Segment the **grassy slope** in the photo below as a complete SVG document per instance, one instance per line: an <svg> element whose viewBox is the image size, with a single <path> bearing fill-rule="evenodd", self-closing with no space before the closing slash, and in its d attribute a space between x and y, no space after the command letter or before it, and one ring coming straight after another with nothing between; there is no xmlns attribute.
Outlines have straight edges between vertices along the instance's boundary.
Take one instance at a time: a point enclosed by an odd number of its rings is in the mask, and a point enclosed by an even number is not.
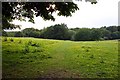
<svg viewBox="0 0 120 80"><path fill-rule="evenodd" d="M3 52L2 57L3 55L3 78L11 78L9 77L16 78L32 78L51 77L55 77L59 78L64 77L71 78L69 77L78 78L92 78L107 77L105 78L117 77L118 65L118 42L116 41L95 41L79 42L65 41L53 40L49 40L30 38L13 38L14 42L10 41L10 39L9 37L5 42L3 37L2 46Z"/></svg>

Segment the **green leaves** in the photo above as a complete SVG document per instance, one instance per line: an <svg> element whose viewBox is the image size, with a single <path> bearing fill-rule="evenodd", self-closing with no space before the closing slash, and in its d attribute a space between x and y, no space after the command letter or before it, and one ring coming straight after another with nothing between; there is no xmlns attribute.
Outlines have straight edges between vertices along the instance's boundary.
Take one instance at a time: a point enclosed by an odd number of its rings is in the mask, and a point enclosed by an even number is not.
<svg viewBox="0 0 120 80"><path fill-rule="evenodd" d="M13 29L18 27L11 27L10 25L10 21L14 20L12 19L25 20L26 16L28 18L30 22L34 23L34 14L36 17L40 16L45 20L50 20L55 21L55 19L53 15L52 14L52 13L58 11L58 13L59 11L58 16L64 16L69 17L67 16L72 16L72 12L73 13L77 10L79 9L76 4L75 4L72 2L3 2L2 5L2 10L3 14L2 12L3 18L6 20L3 20L3 24L7 24L6 23L9 25L4 25L3 29Z"/></svg>
<svg viewBox="0 0 120 80"><path fill-rule="evenodd" d="M55 19L53 15L51 14L54 12L58 11L57 15L60 16L64 16L69 17L67 16L72 16L72 12L73 13L78 10L80 9L76 6L78 5L72 2L64 2L64 0L60 1L62 2L54 2L56 1L50 2L3 2L2 5L3 25L3 29L11 29L20 28L17 26L13 25L12 26L10 22L14 19L17 19L21 21L25 21L25 18L27 18L30 20L28 21L34 23L34 16L39 17L37 16L41 16L44 20L50 20L55 21ZM98 2L95 0L85 0L91 2L91 4L95 4Z"/></svg>

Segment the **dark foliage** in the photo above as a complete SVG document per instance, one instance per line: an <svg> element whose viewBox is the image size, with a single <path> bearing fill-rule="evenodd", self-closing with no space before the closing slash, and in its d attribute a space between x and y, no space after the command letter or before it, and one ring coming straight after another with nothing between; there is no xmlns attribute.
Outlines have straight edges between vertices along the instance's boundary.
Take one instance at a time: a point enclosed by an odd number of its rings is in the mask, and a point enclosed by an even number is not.
<svg viewBox="0 0 120 80"><path fill-rule="evenodd" d="M102 40L109 40L116 39L120 39L120 31L118 31L118 26L111 26L107 27L95 28L90 29L88 28L76 28L68 29L67 25L65 24L58 24L51 26L40 30L32 28L27 28L23 30L20 32L7 32L3 31L3 36L16 37L30 37L50 39L66 40L82 41L88 41L93 40L91 41L95 40L93 41ZM35 45L37 44L33 44L33 46Z"/></svg>
<svg viewBox="0 0 120 80"><path fill-rule="evenodd" d="M91 34L90 29L86 28L81 28L83 29L79 29L74 36L74 40L77 41L85 41L88 40L86 41L91 40Z"/></svg>
<svg viewBox="0 0 120 80"><path fill-rule="evenodd" d="M73 14L76 10L80 9L76 6L78 5L72 2L64 2L63 0L59 0L62 2L51 2L46 0L46 2L2 2L2 22L3 26L2 29L11 29L20 28L20 26L19 25L15 25L10 23L12 20L17 19L21 21L25 21L25 18L28 18L30 22L34 23L34 16L39 17L37 16L41 16L44 20L50 20L55 21L55 19L52 13L57 11L58 12L57 15L60 16L64 16L69 17L67 16L72 16L72 12ZM96 0L92 1L93 0L85 0L87 3L88 1L92 3L90 4L96 4L97 2Z"/></svg>
<svg viewBox="0 0 120 80"><path fill-rule="evenodd" d="M22 32L18 31L20 32L16 32L14 36L17 37L23 37L24 36Z"/></svg>
<svg viewBox="0 0 120 80"><path fill-rule="evenodd" d="M64 24L59 25L61 24L59 24L55 24L57 25L51 26L45 29L43 33L40 35L44 37L42 38L53 39L57 39L64 40L68 39L68 29L66 25Z"/></svg>
<svg viewBox="0 0 120 80"><path fill-rule="evenodd" d="M23 30L22 29L23 36L26 37L39 37L40 33L41 32L37 29L31 28L27 28Z"/></svg>
<svg viewBox="0 0 120 80"><path fill-rule="evenodd" d="M3 29L10 29L19 28L21 27L13 24L10 24L11 21L15 19L17 19L23 21L24 21L26 17L30 20L29 21L34 23L34 14L36 17L40 16L45 20L52 20L54 21L55 19L52 14L54 12L58 11L58 16L64 16L69 17L67 16L72 16L72 12L73 13L77 10L79 9L76 4L75 4L72 2L3 2L2 5L2 17Z"/></svg>

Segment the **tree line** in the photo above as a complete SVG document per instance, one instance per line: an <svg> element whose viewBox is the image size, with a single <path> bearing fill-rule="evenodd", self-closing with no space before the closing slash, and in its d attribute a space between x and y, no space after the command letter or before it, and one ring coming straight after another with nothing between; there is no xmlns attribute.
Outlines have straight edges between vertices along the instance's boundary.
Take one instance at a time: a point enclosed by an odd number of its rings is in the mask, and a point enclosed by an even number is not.
<svg viewBox="0 0 120 80"><path fill-rule="evenodd" d="M57 25L50 26L46 28L40 30L32 28L27 28L21 31L11 32L5 32L3 29L2 34L2 36L15 37L32 37L39 38L50 39L65 40L81 41L90 41L103 40L107 40L120 39L120 27L118 26L110 26L106 27L106 26L99 28L70 28L69 30L66 24L55 24Z"/></svg>

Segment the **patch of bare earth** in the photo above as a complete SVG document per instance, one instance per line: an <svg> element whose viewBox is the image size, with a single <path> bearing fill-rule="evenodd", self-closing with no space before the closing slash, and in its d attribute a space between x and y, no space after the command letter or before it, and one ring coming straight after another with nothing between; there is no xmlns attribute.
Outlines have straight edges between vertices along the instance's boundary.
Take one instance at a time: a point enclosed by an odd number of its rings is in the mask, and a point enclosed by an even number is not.
<svg viewBox="0 0 120 80"><path fill-rule="evenodd" d="M70 70L66 70L60 69L62 70L52 70L48 72L48 73L41 77L42 78L80 78L80 74L79 73L75 73L68 71Z"/></svg>

